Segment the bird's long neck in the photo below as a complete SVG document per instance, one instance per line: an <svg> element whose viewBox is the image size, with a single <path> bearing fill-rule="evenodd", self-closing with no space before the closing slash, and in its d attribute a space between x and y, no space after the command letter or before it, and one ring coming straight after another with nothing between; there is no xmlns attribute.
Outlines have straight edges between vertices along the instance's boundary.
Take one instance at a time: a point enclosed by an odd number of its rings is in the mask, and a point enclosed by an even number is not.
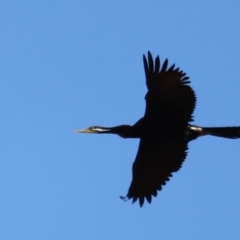
<svg viewBox="0 0 240 240"><path fill-rule="evenodd" d="M128 125L122 125L118 126L109 128L109 131L104 133L109 133L116 134L123 138L134 138L139 137L134 135L132 126Z"/></svg>

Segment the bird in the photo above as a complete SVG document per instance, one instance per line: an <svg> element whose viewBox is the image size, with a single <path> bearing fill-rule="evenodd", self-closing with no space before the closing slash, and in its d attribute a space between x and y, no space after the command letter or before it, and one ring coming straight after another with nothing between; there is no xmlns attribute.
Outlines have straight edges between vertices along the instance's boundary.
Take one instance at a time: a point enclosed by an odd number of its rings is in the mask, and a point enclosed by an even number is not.
<svg viewBox="0 0 240 240"><path fill-rule="evenodd" d="M235 139L240 138L240 126L232 127L201 127L190 123L193 122L193 115L196 105L196 94L190 85L190 81L188 75L173 64L168 68L168 59L165 59L161 65L159 56L153 58L149 50L147 56L143 55L143 62L146 80L147 92L145 96L146 106L144 115L133 125L122 125L111 127L92 126L86 129L75 131L79 133L116 134L123 138L136 138L140 139L137 154L132 166L132 180L126 195L126 197L119 197L124 200L132 200L132 203L138 201L141 208L146 200L150 205L153 197L156 197L158 193L174 173L180 169L187 155L188 147L189 142L196 139L201 136L209 135L226 138Z"/></svg>

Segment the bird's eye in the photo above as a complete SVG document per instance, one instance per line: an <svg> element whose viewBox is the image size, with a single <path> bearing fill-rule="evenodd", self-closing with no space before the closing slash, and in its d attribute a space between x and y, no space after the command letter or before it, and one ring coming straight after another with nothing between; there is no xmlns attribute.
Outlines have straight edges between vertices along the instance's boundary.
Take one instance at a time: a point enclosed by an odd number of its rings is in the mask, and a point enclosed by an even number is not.
<svg viewBox="0 0 240 240"><path fill-rule="evenodd" d="M89 129L92 131L96 131L97 129L98 128L94 126Z"/></svg>

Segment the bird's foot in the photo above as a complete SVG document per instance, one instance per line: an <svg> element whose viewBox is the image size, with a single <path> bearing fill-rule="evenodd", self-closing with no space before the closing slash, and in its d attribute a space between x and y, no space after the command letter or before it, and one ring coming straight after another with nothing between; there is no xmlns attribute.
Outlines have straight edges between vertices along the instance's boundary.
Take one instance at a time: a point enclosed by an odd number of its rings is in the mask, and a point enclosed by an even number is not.
<svg viewBox="0 0 240 240"><path fill-rule="evenodd" d="M127 196L123 197L125 196L120 196L120 200L121 199L125 202L129 200L129 198Z"/></svg>

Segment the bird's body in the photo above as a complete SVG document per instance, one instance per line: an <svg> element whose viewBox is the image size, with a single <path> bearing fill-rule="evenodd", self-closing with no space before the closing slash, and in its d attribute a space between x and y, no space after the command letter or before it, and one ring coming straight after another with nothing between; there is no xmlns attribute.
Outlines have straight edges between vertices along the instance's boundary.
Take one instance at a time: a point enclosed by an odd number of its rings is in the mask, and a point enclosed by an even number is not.
<svg viewBox="0 0 240 240"><path fill-rule="evenodd" d="M168 63L166 59L160 69L160 58L156 57L154 62L151 54L148 51L148 60L143 56L146 80L148 91L145 97L146 103L145 115L132 126L128 125L122 125L114 127L106 127L94 126L84 130L80 130L76 132L105 134L106 133L117 134L124 138L139 138L140 142L136 158L133 164L132 172L133 178L126 197L120 197L124 199L132 199L134 203L138 199L141 207L146 199L150 204L153 196L157 196L157 190L161 190L173 173L180 169L187 154L188 142L195 139L200 136L209 135L228 138L240 138L240 127L227 127L205 128L192 125L190 123L193 119L192 114L194 110L196 102L195 93L189 85L190 81L186 74L181 71L173 65L167 69Z"/></svg>

